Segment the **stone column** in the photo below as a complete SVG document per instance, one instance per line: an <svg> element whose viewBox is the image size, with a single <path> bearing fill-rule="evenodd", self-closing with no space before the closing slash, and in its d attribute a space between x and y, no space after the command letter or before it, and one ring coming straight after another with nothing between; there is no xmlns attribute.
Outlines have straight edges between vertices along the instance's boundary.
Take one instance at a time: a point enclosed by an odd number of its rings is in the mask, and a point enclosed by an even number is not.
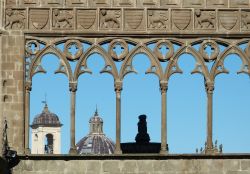
<svg viewBox="0 0 250 174"><path fill-rule="evenodd" d="M73 82L69 84L71 97L71 102L70 119L70 149L69 153L71 154L75 154L77 153L75 143L75 103L76 99L77 83L75 82Z"/></svg>
<svg viewBox="0 0 250 174"><path fill-rule="evenodd" d="M32 88L32 85L30 81L27 81L25 84L25 112L24 110L25 114L25 122L24 120L25 124L24 122L25 129L24 142L25 140L24 147L24 153L26 154L30 154L31 152L29 146L29 131L30 109L30 92Z"/></svg>
<svg viewBox="0 0 250 174"><path fill-rule="evenodd" d="M120 146L121 140L121 97L122 85L122 81L115 81L115 85L116 99L116 139L115 150L115 154L122 154L121 145Z"/></svg>
<svg viewBox="0 0 250 174"><path fill-rule="evenodd" d="M209 154L213 153L214 149L213 148L213 139L212 137L213 133L213 129L212 125L213 121L213 99L214 83L212 82L207 82L206 84L207 100L207 141L206 146L205 153Z"/></svg>
<svg viewBox="0 0 250 174"><path fill-rule="evenodd" d="M167 114L166 109L167 101L167 97L166 95L168 87L168 82L166 81L160 81L161 98L161 110L162 108L161 113L161 147L160 154L166 154L168 153L167 140Z"/></svg>

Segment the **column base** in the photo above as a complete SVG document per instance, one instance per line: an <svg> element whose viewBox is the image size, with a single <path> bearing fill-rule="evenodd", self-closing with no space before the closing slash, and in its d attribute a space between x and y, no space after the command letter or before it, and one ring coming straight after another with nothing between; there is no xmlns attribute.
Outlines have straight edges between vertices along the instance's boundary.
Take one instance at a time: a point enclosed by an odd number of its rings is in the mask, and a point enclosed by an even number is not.
<svg viewBox="0 0 250 174"><path fill-rule="evenodd" d="M160 150L160 155L168 155L168 151L166 150Z"/></svg>
<svg viewBox="0 0 250 174"><path fill-rule="evenodd" d="M27 147L24 151L24 154L28 155L31 154L31 150L28 148Z"/></svg>
<svg viewBox="0 0 250 174"><path fill-rule="evenodd" d="M216 139L215 144L216 145L212 144L212 147L208 147L206 142L205 144L205 148L203 149L201 148L200 152L201 154L212 155L222 154L223 152L223 148L222 144L218 146L217 143L218 143ZM198 149L196 151L198 154Z"/></svg>
<svg viewBox="0 0 250 174"><path fill-rule="evenodd" d="M115 149L114 154L118 155L122 154L122 149L121 151L120 145L119 147L115 147Z"/></svg>
<svg viewBox="0 0 250 174"><path fill-rule="evenodd" d="M69 154L74 155L78 154L77 153L77 151L75 147L74 148L70 148L69 153Z"/></svg>

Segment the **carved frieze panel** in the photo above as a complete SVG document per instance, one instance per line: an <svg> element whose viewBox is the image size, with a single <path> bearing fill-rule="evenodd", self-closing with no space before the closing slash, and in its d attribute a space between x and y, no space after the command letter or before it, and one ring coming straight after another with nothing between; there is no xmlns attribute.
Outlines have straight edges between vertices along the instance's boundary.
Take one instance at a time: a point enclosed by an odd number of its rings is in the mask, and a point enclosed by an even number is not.
<svg viewBox="0 0 250 174"><path fill-rule="evenodd" d="M88 0L88 3L90 7L101 7L110 6L111 5L110 2L112 0Z"/></svg>
<svg viewBox="0 0 250 174"><path fill-rule="evenodd" d="M100 18L99 22L100 21L99 25L100 29L115 29L115 30L123 28L122 27L122 23L121 21L122 17L122 13L120 9L100 9L99 20Z"/></svg>
<svg viewBox="0 0 250 174"><path fill-rule="evenodd" d="M228 7L228 0L207 0L207 7L220 8L224 8Z"/></svg>
<svg viewBox="0 0 250 174"><path fill-rule="evenodd" d="M39 0L22 0L21 3L22 5L27 6L35 6L39 5Z"/></svg>
<svg viewBox="0 0 250 174"><path fill-rule="evenodd" d="M156 0L137 0L137 6L141 7L146 6L157 6L158 5L158 1Z"/></svg>
<svg viewBox="0 0 250 174"><path fill-rule="evenodd" d="M147 28L151 30L153 30L157 29L157 31L160 30L164 30L169 29L169 13L167 9L160 9L162 10L154 9L148 9L147 14Z"/></svg>
<svg viewBox="0 0 250 174"><path fill-rule="evenodd" d="M66 0L66 5L69 6L78 7L82 6L86 6L87 4L87 0Z"/></svg>
<svg viewBox="0 0 250 174"><path fill-rule="evenodd" d="M206 30L216 30L216 21L217 23L216 11L214 10L197 9L196 9L195 9L194 13L195 19L195 29Z"/></svg>
<svg viewBox="0 0 250 174"><path fill-rule="evenodd" d="M80 29L88 30L93 29L97 29L97 14L96 9L77 9L76 14L77 12L77 28Z"/></svg>
<svg viewBox="0 0 250 174"><path fill-rule="evenodd" d="M52 28L55 29L63 29L61 30L68 29L74 29L74 14L73 9L53 9L52 14Z"/></svg>
<svg viewBox="0 0 250 174"><path fill-rule="evenodd" d="M248 7L249 5L249 0L230 0L230 7Z"/></svg>
<svg viewBox="0 0 250 174"><path fill-rule="evenodd" d="M181 0L160 0L160 6L163 7L177 7L181 6Z"/></svg>
<svg viewBox="0 0 250 174"><path fill-rule="evenodd" d="M17 3L16 0L7 0L5 1L6 3L7 8L8 7L12 7L16 6Z"/></svg>
<svg viewBox="0 0 250 174"><path fill-rule="evenodd" d="M58 6L63 5L64 0L41 0L41 4L44 6Z"/></svg>
<svg viewBox="0 0 250 174"><path fill-rule="evenodd" d="M176 30L186 31L190 30L189 31L193 29L193 17L192 10L190 9L176 9L172 10L172 30L176 31Z"/></svg>
<svg viewBox="0 0 250 174"><path fill-rule="evenodd" d="M18 30L28 28L26 27L27 23L26 9L25 11L25 9L21 9L7 8L5 11L5 28L8 29Z"/></svg>
<svg viewBox="0 0 250 174"><path fill-rule="evenodd" d="M144 11L143 9L124 9L124 29L127 30L145 30L145 26Z"/></svg>
<svg viewBox="0 0 250 174"><path fill-rule="evenodd" d="M187 0L183 1L183 7L199 7L200 8L205 6L205 4L204 0Z"/></svg>
<svg viewBox="0 0 250 174"><path fill-rule="evenodd" d="M50 15L50 10L48 9L41 9L33 8L35 9L30 9L29 12L29 28L31 29L35 29L39 30L44 29L49 29L49 27L50 21L49 23Z"/></svg>
<svg viewBox="0 0 250 174"><path fill-rule="evenodd" d="M131 0L113 0L113 6L127 7L134 6L135 6L135 2L137 1Z"/></svg>
<svg viewBox="0 0 250 174"><path fill-rule="evenodd" d="M244 31L249 31L250 29L250 10L242 10L241 13L241 30Z"/></svg>
<svg viewBox="0 0 250 174"><path fill-rule="evenodd" d="M219 30L224 31L239 31L239 11L237 10L219 10L218 13Z"/></svg>

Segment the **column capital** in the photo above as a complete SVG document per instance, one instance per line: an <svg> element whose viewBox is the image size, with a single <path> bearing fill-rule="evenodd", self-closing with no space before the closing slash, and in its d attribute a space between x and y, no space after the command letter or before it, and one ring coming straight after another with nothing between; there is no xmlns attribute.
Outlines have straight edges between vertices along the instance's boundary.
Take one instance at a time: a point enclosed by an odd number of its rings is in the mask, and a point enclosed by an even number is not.
<svg viewBox="0 0 250 174"><path fill-rule="evenodd" d="M69 85L69 90L72 92L76 92L77 90L77 82L70 82Z"/></svg>
<svg viewBox="0 0 250 174"><path fill-rule="evenodd" d="M212 94L214 90L214 82L208 81L210 82L206 82L205 85L206 90L208 94Z"/></svg>
<svg viewBox="0 0 250 174"><path fill-rule="evenodd" d="M122 87L123 85L122 81L118 80L116 80L114 85L116 93L117 92L121 92L122 91Z"/></svg>
<svg viewBox="0 0 250 174"><path fill-rule="evenodd" d="M32 85L31 81L26 81L25 84L25 90L27 91L31 91L32 89Z"/></svg>
<svg viewBox="0 0 250 174"><path fill-rule="evenodd" d="M161 93L166 93L166 92L168 89L168 81L161 80L160 83L160 87Z"/></svg>

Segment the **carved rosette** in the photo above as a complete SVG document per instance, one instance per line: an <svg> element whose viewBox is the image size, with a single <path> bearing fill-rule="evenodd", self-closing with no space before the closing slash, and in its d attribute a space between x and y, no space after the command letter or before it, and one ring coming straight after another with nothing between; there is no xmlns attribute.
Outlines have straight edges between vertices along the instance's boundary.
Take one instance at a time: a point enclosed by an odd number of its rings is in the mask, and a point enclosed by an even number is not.
<svg viewBox="0 0 250 174"><path fill-rule="evenodd" d="M168 25L169 25L168 23L169 19L168 10L151 9L147 11L147 17L148 23L147 21L148 25L147 28L150 29L160 29L160 30L169 28Z"/></svg>
<svg viewBox="0 0 250 174"><path fill-rule="evenodd" d="M124 40L118 39L117 40L113 40L109 45L109 47L108 52L115 61L120 61L124 60L128 53L129 52L128 45ZM118 52L113 49L116 49L116 46L120 46L120 49L123 51L119 54L116 53Z"/></svg>
<svg viewBox="0 0 250 174"><path fill-rule="evenodd" d="M203 41L200 47L200 50L199 51L206 62L214 61L218 56L220 52L220 50L218 44L214 41L211 40L207 41ZM206 49L208 46L211 47L211 51L209 54L206 50Z"/></svg>
<svg viewBox="0 0 250 174"><path fill-rule="evenodd" d="M156 44L155 48L154 49L154 53L161 62L164 62L169 60L174 54L174 50L173 45L170 41L164 40L160 41L159 40ZM160 50L161 49L162 49L164 48L162 47L166 47L167 51L165 55L164 56Z"/></svg>
<svg viewBox="0 0 250 174"><path fill-rule="evenodd" d="M40 49L40 43L38 41L34 40L31 40L27 42L25 46L26 53L28 53L28 55L34 55L38 53Z"/></svg>
<svg viewBox="0 0 250 174"><path fill-rule="evenodd" d="M29 28L34 29L40 29L38 30L45 29L49 29L49 9L37 9L33 8L35 9L30 9L29 14Z"/></svg>
<svg viewBox="0 0 250 174"><path fill-rule="evenodd" d="M73 61L78 60L83 53L83 47L81 42L77 40L68 40L64 45L64 54L65 54L67 59L71 61ZM73 53L69 50L72 49L74 49L75 53Z"/></svg>
<svg viewBox="0 0 250 174"><path fill-rule="evenodd" d="M77 28L82 29L87 29L85 30L94 29L98 28L96 26L97 23L96 20L97 22L96 11L95 9L91 10L87 10L79 9L77 11Z"/></svg>
<svg viewBox="0 0 250 174"><path fill-rule="evenodd" d="M5 28L8 29L12 29L16 30L25 29L26 27L27 22L26 21L27 17L26 16L26 10L24 9L17 9L7 8L5 11Z"/></svg>

